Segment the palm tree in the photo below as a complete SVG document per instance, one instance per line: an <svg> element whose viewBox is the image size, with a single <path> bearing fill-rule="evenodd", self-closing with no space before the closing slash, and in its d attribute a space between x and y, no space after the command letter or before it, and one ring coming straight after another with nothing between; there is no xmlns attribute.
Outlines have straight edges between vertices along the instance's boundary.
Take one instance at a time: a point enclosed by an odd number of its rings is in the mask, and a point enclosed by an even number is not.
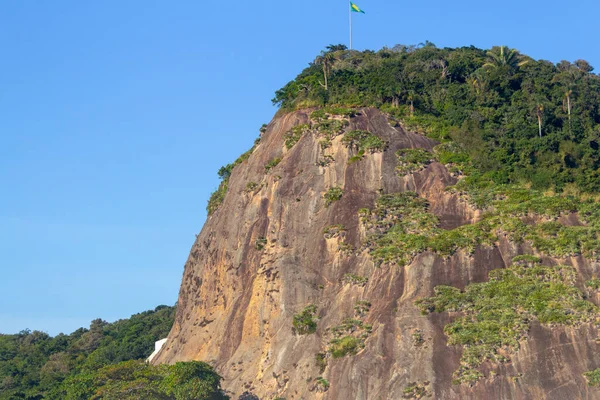
<svg viewBox="0 0 600 400"><path fill-rule="evenodd" d="M331 68L336 59L335 53L330 51L328 52L322 51L320 55L315 59L314 64L321 65L323 69L324 79L325 82L323 86L322 82L321 84L327 92L328 88L328 75L330 74Z"/></svg>
<svg viewBox="0 0 600 400"><path fill-rule="evenodd" d="M467 81L472 88L476 96L478 101L482 101L485 99L485 95L488 89L488 81L485 73L481 70L477 70L469 77Z"/></svg>
<svg viewBox="0 0 600 400"><path fill-rule="evenodd" d="M515 49L511 49L505 46L501 46L499 47L495 47L488 51L487 52L487 60L483 67L486 68L491 68L508 67L511 69L515 69L524 65L530 61L528 60L524 60L523 56Z"/></svg>
<svg viewBox="0 0 600 400"><path fill-rule="evenodd" d="M568 115L569 127L571 127L572 102L573 90L575 87L575 82L581 74L580 70L575 66L565 61L558 64L560 72L552 78L552 82L560 85L563 92L563 105L566 109Z"/></svg>
<svg viewBox="0 0 600 400"><path fill-rule="evenodd" d="M441 79L445 79L447 77L448 73L448 63L443 59L436 59L438 60L433 60L429 63L428 68L430 70L436 69L440 69L441 71Z"/></svg>
<svg viewBox="0 0 600 400"><path fill-rule="evenodd" d="M407 99L409 100L410 104L409 109L411 118L413 115L414 117L414 110L415 112L414 103L414 91L410 90Z"/></svg>
<svg viewBox="0 0 600 400"><path fill-rule="evenodd" d="M342 44L339 44L335 45L329 45L325 48L329 51L327 52L333 52L344 51L348 50L347 46Z"/></svg>
<svg viewBox="0 0 600 400"><path fill-rule="evenodd" d="M564 94L567 108L569 124L569 127L571 127L571 97L573 93L573 91L572 89L568 89Z"/></svg>
<svg viewBox="0 0 600 400"><path fill-rule="evenodd" d="M541 104L537 104L535 108L535 113L537 117L538 121L539 131L539 136L541 139L542 135L542 120L544 113L544 106Z"/></svg>

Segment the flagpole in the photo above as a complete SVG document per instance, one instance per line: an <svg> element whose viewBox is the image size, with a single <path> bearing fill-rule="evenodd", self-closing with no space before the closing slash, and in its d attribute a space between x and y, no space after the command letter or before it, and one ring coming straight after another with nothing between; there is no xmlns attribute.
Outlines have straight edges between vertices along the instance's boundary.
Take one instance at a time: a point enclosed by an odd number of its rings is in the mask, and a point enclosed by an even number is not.
<svg viewBox="0 0 600 400"><path fill-rule="evenodd" d="M352 50L352 8L350 5L349 10L350 29L350 50Z"/></svg>

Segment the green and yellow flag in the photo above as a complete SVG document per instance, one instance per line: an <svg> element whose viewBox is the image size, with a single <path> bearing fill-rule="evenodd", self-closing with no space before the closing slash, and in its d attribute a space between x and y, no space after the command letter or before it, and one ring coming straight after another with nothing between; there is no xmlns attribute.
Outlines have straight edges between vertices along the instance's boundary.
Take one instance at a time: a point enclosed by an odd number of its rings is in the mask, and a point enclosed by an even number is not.
<svg viewBox="0 0 600 400"><path fill-rule="evenodd" d="M357 6L357 5L352 2L350 2L350 4L352 12L356 12L365 14L366 13Z"/></svg>

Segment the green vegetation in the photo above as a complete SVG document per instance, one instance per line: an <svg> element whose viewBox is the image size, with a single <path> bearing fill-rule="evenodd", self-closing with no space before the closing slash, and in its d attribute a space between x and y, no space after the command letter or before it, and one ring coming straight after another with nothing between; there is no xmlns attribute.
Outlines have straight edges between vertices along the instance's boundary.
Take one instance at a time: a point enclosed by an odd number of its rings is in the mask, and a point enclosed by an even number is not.
<svg viewBox="0 0 600 400"><path fill-rule="evenodd" d="M600 77L592 73L593 68L584 60L554 64L543 60L537 61L503 46L486 50L470 47L441 49L429 43L422 47L398 45L375 52L346 50L333 46L322 55L329 58L327 69L327 90L323 86L323 65L314 63L276 93L273 102L286 111L311 106L361 107L365 106L376 107L389 114L391 121L401 121L405 128L423 133L442 142L451 140L461 146L472 159L474 168L497 184L531 183L534 189L554 188L559 194L571 184L583 192L600 192L600 106Z"/></svg>
<svg viewBox="0 0 600 400"><path fill-rule="evenodd" d="M332 156L328 155L324 155L317 163L318 166L325 167L335 161L335 160Z"/></svg>
<svg viewBox="0 0 600 400"><path fill-rule="evenodd" d="M330 148L332 144L331 140L327 138L325 138L319 142L321 149L322 150L324 151Z"/></svg>
<svg viewBox="0 0 600 400"><path fill-rule="evenodd" d="M589 386L600 386L600 368L593 371L591 371L584 373L585 378L586 377Z"/></svg>
<svg viewBox="0 0 600 400"><path fill-rule="evenodd" d="M600 290L600 280L599 278L595 278L586 282L586 286L595 290Z"/></svg>
<svg viewBox="0 0 600 400"><path fill-rule="evenodd" d="M367 131L354 130L345 134L341 143L356 153L349 159L349 163L353 163L362 160L366 153L375 153L384 151L388 144L375 135Z"/></svg>
<svg viewBox="0 0 600 400"><path fill-rule="evenodd" d="M284 135L285 145L287 149L291 149L300 139L304 134L310 131L310 126L307 124L303 124L295 126L289 131Z"/></svg>
<svg viewBox="0 0 600 400"><path fill-rule="evenodd" d="M329 106L331 107L325 107L325 112L333 116L340 116L344 117L349 118L355 117L358 113L359 112L355 109L344 107L333 107Z"/></svg>
<svg viewBox="0 0 600 400"><path fill-rule="evenodd" d="M545 195L537 191L513 185L478 187L474 190L461 182L470 181L470 176L461 181L454 190L462 190L469 199L480 197L488 204L487 211L479 222L449 230L439 229L437 217L428 212L427 202L413 193L407 192L381 196L373 210L359 209L359 217L369 233L366 245L377 264L392 263L405 265L411 262L417 254L429 251L448 258L460 249L472 254L478 246L491 246L497 241L500 234L506 235L515 242L527 242L539 252L549 256L562 257L581 255L592 257L600 256L600 206L592 200L577 200L573 198L554 195ZM565 226L555 220L558 216L576 211L588 224L584 226ZM535 223L526 223L522 217L534 217L540 220Z"/></svg>
<svg viewBox="0 0 600 400"><path fill-rule="evenodd" d="M582 255L589 257L597 257L600 252L600 218L600 207L594 199L563 195L544 194L536 190L529 189L516 185L496 185L476 173L460 181L453 190L466 195L470 202L480 208L485 208L487 212L485 219L492 227L496 226L503 230L515 241L527 241L539 251L547 255L559 257ZM570 213L577 213L586 226L565 226L556 221L558 216ZM533 225L524 222L523 217L536 217L541 221Z"/></svg>
<svg viewBox="0 0 600 400"><path fill-rule="evenodd" d="M311 334L316 332L317 324L317 320L315 316L317 312L317 305L308 305L302 312L293 316L293 326L294 330L297 334L302 335Z"/></svg>
<svg viewBox="0 0 600 400"><path fill-rule="evenodd" d="M387 143L382 140L371 132L359 130L352 130L354 131L347 132L342 139L342 144L351 149L363 154L366 153L371 153L382 152L387 147Z"/></svg>
<svg viewBox="0 0 600 400"><path fill-rule="evenodd" d="M487 209L494 208L502 214L509 214L517 216L525 216L529 214L538 214L550 217L556 217L562 213L575 212L579 210L588 212L598 212L593 202L578 199L574 196L562 195L546 195L538 190L534 190L522 185L496 185L489 177L473 171L450 190L466 196L468 201L474 206L481 209Z"/></svg>
<svg viewBox="0 0 600 400"><path fill-rule="evenodd" d="M360 349L364 347L364 343L360 339L353 336L343 336L345 337L333 339L330 343L329 351L334 358L340 358L349 355L353 355L357 354Z"/></svg>
<svg viewBox="0 0 600 400"><path fill-rule="evenodd" d="M368 283L368 278L366 277L361 276L353 274L345 274L343 278L343 282L349 284L355 285L363 287Z"/></svg>
<svg viewBox="0 0 600 400"><path fill-rule="evenodd" d="M260 250L259 251L264 249L268 242L266 238L264 237L259 237L255 242L255 246L256 250Z"/></svg>
<svg viewBox="0 0 600 400"><path fill-rule="evenodd" d="M466 153L462 145L461 145L456 142L444 142L434 147L433 151L435 156L435 159L442 164L447 165L454 165L455 167L459 167L463 169L468 169L471 163L471 159L468 153Z"/></svg>
<svg viewBox="0 0 600 400"><path fill-rule="evenodd" d="M442 233L437 227L438 221L435 216L427 212L427 202L411 192L383 195L378 199L374 210L361 209L359 214L368 231L367 245L372 256L378 264L390 262L394 262L403 265L409 263L413 257L427 249L430 240L436 237L436 233Z"/></svg>
<svg viewBox="0 0 600 400"><path fill-rule="evenodd" d="M249 193L253 192L260 186L258 183L254 182L248 182L245 189L245 192Z"/></svg>
<svg viewBox="0 0 600 400"><path fill-rule="evenodd" d="M355 117L359 112L355 109L343 107L329 107L323 107L311 113L311 119L315 121L320 121L334 117L339 117L350 118Z"/></svg>
<svg viewBox="0 0 600 400"><path fill-rule="evenodd" d="M463 315L444 328L449 344L464 346L460 369L455 374L455 383L467 383L476 381L483 374L477 369L484 361L503 362L508 360L499 352L500 348L515 350L519 348L519 341L525 339L531 323L535 319L544 324L574 325L593 321L599 310L596 306L585 300L583 294L575 287L576 271L572 267L562 266L548 267L537 264L527 266L514 263L510 268L491 271L488 282L471 284L462 291L456 288L447 286L439 286L434 289L435 296L415 302L423 313L442 312L457 312Z"/></svg>
<svg viewBox="0 0 600 400"><path fill-rule="evenodd" d="M325 228L323 232L324 236L326 239L330 239L342 235L346 232L346 227L345 229L344 225L339 224L335 224L337 225L332 225Z"/></svg>
<svg viewBox="0 0 600 400"><path fill-rule="evenodd" d="M423 332L420 330L415 330L411 335L411 336L413 340L413 344L416 346L420 346L424 343Z"/></svg>
<svg viewBox="0 0 600 400"><path fill-rule="evenodd" d="M323 196L325 200L325 206L328 207L334 202L338 201L342 198L343 194L343 190L341 188L337 187L332 187Z"/></svg>
<svg viewBox="0 0 600 400"><path fill-rule="evenodd" d="M315 362L317 366L319 369L319 373L323 373L326 369L327 365L326 353L317 353L315 356Z"/></svg>
<svg viewBox="0 0 600 400"><path fill-rule="evenodd" d="M326 113L326 108L320 108L315 111L311 113L310 118L311 120L318 121L324 120L329 118L327 111Z"/></svg>
<svg viewBox="0 0 600 400"><path fill-rule="evenodd" d="M228 183L233 170L237 166L241 164L248 159L253 152L260 141L260 138L257 138L254 143L254 146L249 150L241 155L234 163L221 167L218 172L218 175L221 180L220 184L216 191L212 193L209 199L207 207L207 212L209 216L216 211L223 202L228 189Z"/></svg>
<svg viewBox="0 0 600 400"><path fill-rule="evenodd" d="M403 391L403 398L408 399L421 399L427 396L428 398L429 394L427 387L430 382L419 383L413 382L406 386Z"/></svg>
<svg viewBox="0 0 600 400"><path fill-rule="evenodd" d="M355 248L353 245L344 240L339 243L339 250L342 254L349 255L353 254L356 249Z"/></svg>
<svg viewBox="0 0 600 400"><path fill-rule="evenodd" d="M330 385L329 381L322 377L317 377L316 380L317 385L317 389L321 392L325 392L329 389Z"/></svg>
<svg viewBox="0 0 600 400"><path fill-rule="evenodd" d="M352 164L359 161L363 160L365 155L364 151L359 151L358 153L352 156L348 159L348 164Z"/></svg>
<svg viewBox="0 0 600 400"><path fill-rule="evenodd" d="M152 366L141 360L124 362L74 376L66 379L56 397L51 398L73 400L103 399L126 400L150 399L173 400L204 399L208 400L229 399L222 391L220 385L221 377L207 364L200 362L177 363L170 366Z"/></svg>
<svg viewBox="0 0 600 400"><path fill-rule="evenodd" d="M541 258L529 254L525 254L523 255L515 256L511 261L515 264L532 266L536 264L541 263Z"/></svg>
<svg viewBox="0 0 600 400"><path fill-rule="evenodd" d="M331 328L331 332L336 336L340 336L346 333L352 333L361 330L367 335L363 336L365 337L370 333L373 328L369 325L363 323L361 319L347 318L342 321L341 325Z"/></svg>
<svg viewBox="0 0 600 400"><path fill-rule="evenodd" d="M361 349L365 347L365 341L371 332L372 330L372 326L364 323L361 319L347 318L341 322L341 324L330 329L330 331L334 337L330 342L330 345L327 351L335 358L340 358L349 355L355 355Z"/></svg>
<svg viewBox="0 0 600 400"><path fill-rule="evenodd" d="M399 175L405 175L419 171L428 165L434 157L433 154L426 150L422 149L402 149L396 152L399 163L396 169Z"/></svg>
<svg viewBox="0 0 600 400"><path fill-rule="evenodd" d="M209 199L207 207L207 212L209 216L215 212L223 202L228 189L228 179L224 179L220 184L216 191L212 193Z"/></svg>
<svg viewBox="0 0 600 400"><path fill-rule="evenodd" d="M371 307L371 303L367 301L358 301L354 307L355 315L359 318L363 317L369 312Z"/></svg>
<svg viewBox="0 0 600 400"><path fill-rule="evenodd" d="M180 391L174 390L174 382L192 393L211 393L215 397L197 397L204 398L225 399L220 390L220 378L208 365L201 363L184 363L169 367L152 367L143 362L153 351L155 342L167 336L174 322L175 307L159 306L153 311L147 311L113 323L108 323L100 319L93 320L89 329L81 328L69 335L62 334L52 337L43 332L26 330L14 335L0 335L0 400L27 399L83 400L104 398L109 399L185 399Z"/></svg>
<svg viewBox="0 0 600 400"><path fill-rule="evenodd" d="M282 160L282 159L278 157L273 159L266 164L265 165L265 171L268 172L279 164Z"/></svg>
<svg viewBox="0 0 600 400"><path fill-rule="evenodd" d="M320 143L322 150L325 150L331 146L331 140L335 137L343 133L345 128L349 125L349 118L355 116L356 112L351 109L343 108L325 107L312 112L310 116L311 120L311 130L324 138Z"/></svg>
<svg viewBox="0 0 600 400"><path fill-rule="evenodd" d="M326 141L330 141L335 137L343 133L345 128L348 126L349 122L345 119L340 120L338 119L324 119L326 120L321 120L313 125L313 127L319 135L323 136Z"/></svg>

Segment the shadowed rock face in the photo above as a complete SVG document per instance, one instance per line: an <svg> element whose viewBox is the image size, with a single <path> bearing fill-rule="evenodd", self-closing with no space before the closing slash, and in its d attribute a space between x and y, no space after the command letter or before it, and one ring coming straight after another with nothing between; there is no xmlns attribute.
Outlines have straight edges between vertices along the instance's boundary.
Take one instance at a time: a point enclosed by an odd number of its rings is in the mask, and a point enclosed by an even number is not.
<svg viewBox="0 0 600 400"><path fill-rule="evenodd" d="M413 301L432 295L434 286L442 284L464 288L468 283L486 281L490 270L506 267L514 256L528 250L502 239L492 248L478 248L472 256L459 252L447 260L430 253L420 254L409 266L375 266L367 251L361 249L365 236L357 210L372 207L380 194L413 190L430 202L429 210L439 217L441 227L449 229L476 221L480 214L459 197L443 190L456 182L442 164L433 163L413 175L399 177L395 172L398 148L432 148L436 143L420 135L390 127L386 116L373 109L365 109L351 119L348 129L368 130L390 144L383 153L368 154L360 161L349 163L352 151L343 146L339 135L326 152L336 160L324 168L317 165L323 154L317 134L307 133L288 151L284 145L284 136L293 126L307 122L309 113L300 111L274 118L251 157L233 170L225 200L218 210L210 216L193 246L185 268L178 304L176 322L155 363L200 360L213 364L224 379L224 387L236 397L247 391L263 399L392 399L411 398L403 391L412 383L422 384L433 399L599 399L600 391L588 387L582 373L600 366L596 327L556 327L534 324L528 338L506 365L484 364L485 377L473 386L452 384L452 374L458 367L462 348L448 345L442 328L454 318L446 313L422 316ZM326 350L332 337L330 329L355 314L354 306L361 300L370 302L371 308L361 319L372 326L363 347L357 354L335 359L328 356L326 369L321 373L314 356ZM317 305L317 333L297 336L292 329L292 317L310 304ZM581 276L580 285L598 272L598 264L578 258L559 261L574 266ZM323 196L331 186L343 188L343 197L326 208ZM324 227L342 223L346 229L345 237L324 238ZM369 278L365 286L344 283L344 276L349 273ZM264 165L278 156L283 160L266 174ZM352 252L340 251L341 240L359 250ZM330 383L327 391L316 381L320 375ZM415 345L414 332L420 332L424 342ZM260 238L268 239L263 249L256 245ZM255 190L246 189L249 181L259 185ZM556 263L560 260L545 259L544 263Z"/></svg>

